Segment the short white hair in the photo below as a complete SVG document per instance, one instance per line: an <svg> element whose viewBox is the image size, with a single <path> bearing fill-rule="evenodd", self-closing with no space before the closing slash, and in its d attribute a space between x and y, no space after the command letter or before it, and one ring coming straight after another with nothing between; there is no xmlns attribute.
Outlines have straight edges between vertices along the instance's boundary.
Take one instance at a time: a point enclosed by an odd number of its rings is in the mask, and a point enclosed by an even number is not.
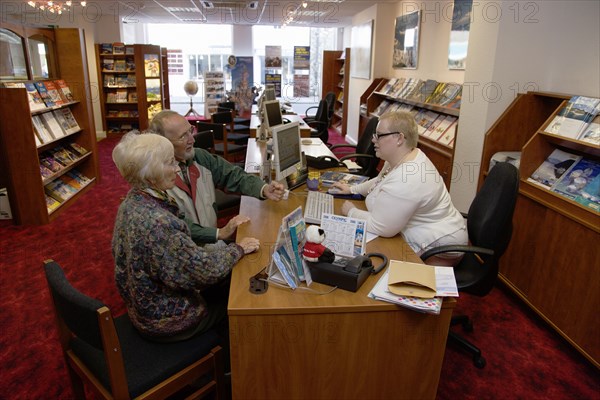
<svg viewBox="0 0 600 400"><path fill-rule="evenodd" d="M112 158L120 173L131 186L139 188L153 187L155 183L164 178L164 171L163 167L164 161L170 157L173 157L174 151L172 143L166 137L152 133L140 133L137 131L132 131L124 135L112 152Z"/></svg>
<svg viewBox="0 0 600 400"><path fill-rule="evenodd" d="M417 126L414 116L410 112L404 111L394 111L385 113L380 118L378 122L387 121L388 127L391 131L397 131L403 133L408 147L413 148L417 147L419 138Z"/></svg>

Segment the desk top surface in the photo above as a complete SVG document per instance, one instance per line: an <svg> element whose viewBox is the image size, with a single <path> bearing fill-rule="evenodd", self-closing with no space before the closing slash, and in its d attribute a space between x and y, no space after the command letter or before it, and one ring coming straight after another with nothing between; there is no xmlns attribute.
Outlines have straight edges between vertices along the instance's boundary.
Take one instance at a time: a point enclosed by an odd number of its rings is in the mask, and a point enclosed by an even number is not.
<svg viewBox="0 0 600 400"><path fill-rule="evenodd" d="M239 214L250 217L250 222L241 225L238 229L237 236L238 240L244 237L257 237L261 242L261 249L256 253L247 255L233 268L228 308L228 315L285 314L357 312L398 310L400 306L370 299L367 295L382 274L370 276L356 293L338 289L323 295L303 290L281 288L269 283L269 287L265 294L254 294L249 291L249 279L268 265L282 218L299 206L304 207L306 200L306 186L303 185L290 193L289 198L278 202L267 200L263 201L246 196L242 197ZM386 254L390 259L422 262L400 235L393 238L376 238L367 244L367 252L378 252ZM323 293L331 290L329 286L313 282L310 288ZM340 214L343 200L335 199L335 213ZM456 302L454 299L444 299L443 307L454 307ZM357 200L357 206L364 208L364 202Z"/></svg>

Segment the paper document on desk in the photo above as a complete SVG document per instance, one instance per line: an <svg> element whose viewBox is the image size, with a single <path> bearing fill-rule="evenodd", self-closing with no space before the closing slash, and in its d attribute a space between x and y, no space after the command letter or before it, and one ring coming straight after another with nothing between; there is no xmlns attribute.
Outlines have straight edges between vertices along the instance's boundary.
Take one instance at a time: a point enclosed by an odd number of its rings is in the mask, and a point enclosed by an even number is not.
<svg viewBox="0 0 600 400"><path fill-rule="evenodd" d="M368 295L370 298L395 304L420 312L437 315L440 313L442 302L442 297L424 298L420 298L416 297L395 295L388 290L389 269L384 273Z"/></svg>
<svg viewBox="0 0 600 400"><path fill-rule="evenodd" d="M351 160L343 160L345 161L341 161L344 163L348 170L358 170L362 169L360 165L359 165L355 162Z"/></svg>

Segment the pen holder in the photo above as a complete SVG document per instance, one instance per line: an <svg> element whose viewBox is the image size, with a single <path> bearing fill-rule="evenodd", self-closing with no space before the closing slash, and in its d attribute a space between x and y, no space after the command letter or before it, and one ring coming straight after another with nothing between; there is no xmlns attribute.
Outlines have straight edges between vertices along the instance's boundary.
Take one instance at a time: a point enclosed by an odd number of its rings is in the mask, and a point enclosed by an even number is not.
<svg viewBox="0 0 600 400"><path fill-rule="evenodd" d="M313 191L317 191L319 190L320 178L320 172L316 171L311 171L308 173L307 182L307 186L309 190Z"/></svg>

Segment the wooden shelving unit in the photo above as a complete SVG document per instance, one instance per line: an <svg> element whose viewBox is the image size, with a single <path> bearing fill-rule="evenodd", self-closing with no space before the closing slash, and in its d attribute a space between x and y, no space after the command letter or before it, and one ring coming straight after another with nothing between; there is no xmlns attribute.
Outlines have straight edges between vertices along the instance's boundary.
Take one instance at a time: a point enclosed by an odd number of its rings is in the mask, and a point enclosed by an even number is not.
<svg viewBox="0 0 600 400"><path fill-rule="evenodd" d="M82 29L68 28L47 29L53 35L59 77L64 80L70 88L76 101L32 112L30 108L27 91L23 88L0 88L0 136L2 167L0 183L7 188L14 223L38 225L49 223L63 212L81 196L100 180L98 165L96 138L92 114L90 86L84 36ZM42 114L65 107L69 108L81 129L40 146L36 145L32 116L38 114ZM89 183L49 213L46 203L45 186L73 169L91 179ZM59 145L65 147L71 143L76 143L90 152L44 180L40 173L40 154Z"/></svg>
<svg viewBox="0 0 600 400"><path fill-rule="evenodd" d="M380 91L389 80L386 78L377 78L373 81L378 83L374 86L366 90L361 97L361 116L359 120L359 133L368 119L382 102L386 100L391 102L408 104L418 108L430 110L440 114L450 115L458 118L460 110L433 104L425 103L403 98L395 98L381 92ZM454 147L445 145L420 134L418 147L424 152L433 163L444 180L446 186L449 190L451 184L453 160L454 156ZM366 104L366 112L362 113L364 109L363 104ZM458 124L456 128L458 131Z"/></svg>
<svg viewBox="0 0 600 400"><path fill-rule="evenodd" d="M101 106L103 117L103 127L108 135L122 134L132 129L144 130L148 128L151 117L161 110L166 109L165 100L169 98L168 84L165 80L164 66L166 61L166 50L154 45L143 45L137 44L125 46L125 52L130 54L102 54L102 44L96 44L96 51L99 79L102 86L101 95ZM126 69L118 71L116 69L108 70L102 67L110 63L106 61L124 64Z"/></svg>
<svg viewBox="0 0 600 400"><path fill-rule="evenodd" d="M600 146L546 133L544 129L569 99L571 95L537 92L530 92L519 94L486 134L481 163L479 186L485 178L493 155L501 151L521 151L519 195L515 211L513 234L509 247L501 260L500 279L519 297L535 311L596 366L600 366L600 343L596 337L600 326L596 311L600 308L600 282L597 278L600 255L598 248L600 241L600 213L549 190L528 182L527 178L538 168L554 149L559 149L595 160L600 162Z"/></svg>
<svg viewBox="0 0 600 400"><path fill-rule="evenodd" d="M323 51L322 94L323 99L328 92L334 92L336 96L334 111L334 115L332 116L331 127L337 129L343 137L347 132L348 102L344 100L349 86L350 64L350 48L347 48L343 51Z"/></svg>

